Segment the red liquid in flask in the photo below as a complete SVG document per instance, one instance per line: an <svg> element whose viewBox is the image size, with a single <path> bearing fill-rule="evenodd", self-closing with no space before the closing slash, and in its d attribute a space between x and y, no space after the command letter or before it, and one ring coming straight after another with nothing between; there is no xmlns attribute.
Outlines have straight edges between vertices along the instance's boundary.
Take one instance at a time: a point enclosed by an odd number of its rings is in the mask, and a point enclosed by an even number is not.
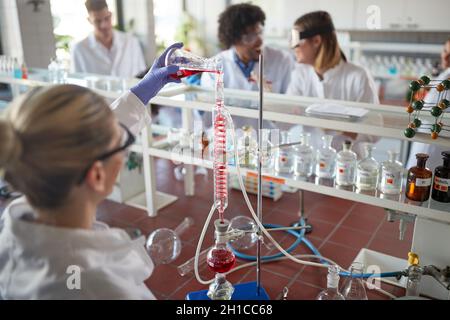
<svg viewBox="0 0 450 320"><path fill-rule="evenodd" d="M214 73L218 73L218 71L210 70L189 69L188 69L181 69L175 74L171 74L170 77L176 79L180 79L186 77L187 77L200 73L207 72Z"/></svg>
<svg viewBox="0 0 450 320"><path fill-rule="evenodd" d="M208 258L207 263L210 269L211 270L216 273L224 273L230 271L234 267L236 259L234 254L230 250L222 249L213 249Z"/></svg>

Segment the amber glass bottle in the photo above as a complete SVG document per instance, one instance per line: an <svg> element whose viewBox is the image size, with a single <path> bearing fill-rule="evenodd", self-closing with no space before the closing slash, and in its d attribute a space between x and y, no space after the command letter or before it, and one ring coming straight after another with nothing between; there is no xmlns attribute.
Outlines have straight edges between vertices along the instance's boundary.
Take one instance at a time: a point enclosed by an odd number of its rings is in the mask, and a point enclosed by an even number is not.
<svg viewBox="0 0 450 320"><path fill-rule="evenodd" d="M443 151L442 154L444 160L443 165L436 168L435 171L434 182L432 192L432 198L437 201L446 203L450 203L450 151Z"/></svg>
<svg viewBox="0 0 450 320"><path fill-rule="evenodd" d="M432 179L432 172L426 168L426 162L430 156L427 154L420 153L416 154L417 162L417 166L411 168L408 172L406 190L406 198L416 201L426 201L429 199Z"/></svg>

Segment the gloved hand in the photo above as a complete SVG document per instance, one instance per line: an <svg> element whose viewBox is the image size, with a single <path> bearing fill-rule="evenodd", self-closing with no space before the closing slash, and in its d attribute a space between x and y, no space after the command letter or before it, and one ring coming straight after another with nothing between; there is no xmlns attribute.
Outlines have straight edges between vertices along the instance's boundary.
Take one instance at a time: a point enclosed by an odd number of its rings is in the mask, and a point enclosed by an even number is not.
<svg viewBox="0 0 450 320"><path fill-rule="evenodd" d="M147 105L150 100L168 83L174 82L175 83L181 83L180 79L177 79L169 77L170 74L176 74L180 67L172 65L165 67L165 61L168 51L173 48L179 48L183 47L183 43L175 43L166 49L160 57L156 59L151 69L141 81L135 86L130 89L143 103L143 104Z"/></svg>

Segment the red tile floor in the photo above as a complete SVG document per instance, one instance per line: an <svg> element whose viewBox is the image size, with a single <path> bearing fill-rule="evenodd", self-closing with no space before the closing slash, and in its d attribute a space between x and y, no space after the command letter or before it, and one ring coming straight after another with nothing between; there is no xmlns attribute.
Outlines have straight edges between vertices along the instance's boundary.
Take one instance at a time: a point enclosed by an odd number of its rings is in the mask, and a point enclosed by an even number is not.
<svg viewBox="0 0 450 320"><path fill-rule="evenodd" d="M149 218L145 211L109 201L104 201L99 208L97 218L113 227L124 228L139 228L145 236L157 229L163 227L174 229L187 216L192 217L196 224L181 236L183 245L180 257L169 265L157 266L146 283L158 299L184 299L189 292L206 289L206 286L200 285L192 273L182 278L177 271L177 266L193 257L202 226L210 209L213 197L212 176L196 175L196 197L185 197L183 182L176 181L173 175L173 164L167 160L156 159L157 185L158 190L176 195L179 199L173 204L159 211L157 218ZM305 216L313 226L313 232L307 236L323 255L335 261L344 267L348 267L362 247L367 248L405 259L411 246L413 225L408 226L404 241L398 240L398 222L392 223L386 221L386 215L383 209L329 196L305 192ZM271 299L280 299L284 286L289 288L288 299L314 299L326 285L326 269L302 266L289 261L283 261L262 265L262 283ZM298 220L299 202L299 193L285 193L281 199L276 202L263 198L263 219L265 223L288 225ZM237 215L249 215L241 193L234 190L229 195L229 205L225 216L229 219ZM235 284L255 280L255 268L246 268L229 275L228 279ZM286 248L293 242L292 238L284 233L275 233L274 237ZM382 288L395 295L400 296L404 294L404 290L393 286L383 284ZM213 228L209 227L203 248L213 244ZM368 299L387 299L387 297L375 291L368 291ZM311 253L302 245L293 250L294 254ZM211 279L214 275L204 267L201 273L204 279ZM251 195L251 199L254 204L257 198ZM263 253L267 253L269 249L263 248ZM271 249L273 254L277 249ZM238 260L238 264L245 263Z"/></svg>

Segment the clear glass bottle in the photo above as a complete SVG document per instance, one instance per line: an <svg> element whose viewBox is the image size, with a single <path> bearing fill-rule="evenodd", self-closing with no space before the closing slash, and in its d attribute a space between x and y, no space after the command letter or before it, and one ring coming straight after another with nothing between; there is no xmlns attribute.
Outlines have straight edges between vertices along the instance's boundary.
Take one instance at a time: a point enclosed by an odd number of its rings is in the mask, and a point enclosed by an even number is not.
<svg viewBox="0 0 450 320"><path fill-rule="evenodd" d="M419 201L421 202L429 200L432 178L432 173L426 166L426 162L430 156L428 154L418 153L416 155L417 161L417 165L409 169L407 177L407 183L405 193L407 198L414 201Z"/></svg>
<svg viewBox="0 0 450 320"><path fill-rule="evenodd" d="M338 289L340 276L339 278L339 267L335 265L331 265L328 267L327 284L327 289L326 289L319 293L318 297L317 295L317 300L345 300L344 296L340 293Z"/></svg>
<svg viewBox="0 0 450 320"><path fill-rule="evenodd" d="M317 150L316 167L315 173L317 177L322 178L333 178L335 174L336 151L331 145L334 136L329 135L325 135L322 139L323 143L322 147Z"/></svg>
<svg viewBox="0 0 450 320"><path fill-rule="evenodd" d="M313 147L309 145L310 137L310 133L303 133L300 137L301 144L294 147L295 154L294 159L294 171L295 175L308 178L313 174L314 160L314 151Z"/></svg>
<svg viewBox="0 0 450 320"><path fill-rule="evenodd" d="M283 173L288 174L292 173L294 169L294 148L291 146L287 146L285 147L281 147L277 148L277 154L275 160L275 171L279 173ZM290 143L290 135L288 131L283 131L279 134L281 134L281 145Z"/></svg>
<svg viewBox="0 0 450 320"><path fill-rule="evenodd" d="M443 151L442 154L444 160L442 166L438 166L435 170L434 181L432 193L432 198L437 201L445 203L450 203L450 151Z"/></svg>
<svg viewBox="0 0 450 320"><path fill-rule="evenodd" d="M354 262L350 268L350 275L347 279L345 283L344 287L342 291L343 295L346 300L369 300L366 293L365 286L361 277L363 273L364 267L362 263Z"/></svg>
<svg viewBox="0 0 450 320"><path fill-rule="evenodd" d="M381 167L379 186L379 190L384 194L391 194L393 195L402 193L401 192L403 181L403 170L404 172L403 164L397 160L398 152L389 149L388 154L389 157L387 161L382 162Z"/></svg>
<svg viewBox="0 0 450 320"><path fill-rule="evenodd" d="M22 72L21 65L19 63L17 58L14 58L13 70L14 74L14 78L18 79L22 79Z"/></svg>
<svg viewBox="0 0 450 320"><path fill-rule="evenodd" d="M58 77L59 70L59 66L56 60L56 58L52 58L50 61L50 63L48 66L48 78L49 82L55 84L59 82Z"/></svg>
<svg viewBox="0 0 450 320"><path fill-rule="evenodd" d="M271 135L271 131L266 129L261 130L262 140L262 150L261 155L262 171L265 173L271 173L274 169L274 155L272 149Z"/></svg>
<svg viewBox="0 0 450 320"><path fill-rule="evenodd" d="M379 172L379 164L372 156L372 152L374 148L372 144L367 143L365 146L366 157L359 162L357 166L357 170L356 187L360 190L368 190L366 191L375 190L377 187L378 178Z"/></svg>
<svg viewBox="0 0 450 320"><path fill-rule="evenodd" d="M343 143L343 149L337 154L336 169L336 184L343 186L350 186L354 185L356 177L357 156L356 153L351 150L352 145L351 141L348 140Z"/></svg>

